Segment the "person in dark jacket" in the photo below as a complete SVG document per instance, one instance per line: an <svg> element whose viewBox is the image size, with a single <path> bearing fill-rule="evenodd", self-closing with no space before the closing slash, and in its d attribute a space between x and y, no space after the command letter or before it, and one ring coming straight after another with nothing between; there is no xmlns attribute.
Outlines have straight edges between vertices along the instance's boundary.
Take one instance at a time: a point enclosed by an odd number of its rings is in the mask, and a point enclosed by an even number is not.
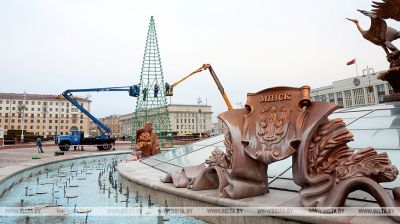
<svg viewBox="0 0 400 224"><path fill-rule="evenodd" d="M170 85L167 81L165 84L165 89L166 93L169 93L170 91Z"/></svg>
<svg viewBox="0 0 400 224"><path fill-rule="evenodd" d="M158 97L159 87L160 86L156 83L154 86L154 96L155 98Z"/></svg>
<svg viewBox="0 0 400 224"><path fill-rule="evenodd" d="M43 147L42 142L40 137L38 137L36 141L36 146L38 150L38 153L44 153L43 149L41 148Z"/></svg>
<svg viewBox="0 0 400 224"><path fill-rule="evenodd" d="M146 101L147 97L148 89L146 88L144 88L142 92L143 94L143 100Z"/></svg>

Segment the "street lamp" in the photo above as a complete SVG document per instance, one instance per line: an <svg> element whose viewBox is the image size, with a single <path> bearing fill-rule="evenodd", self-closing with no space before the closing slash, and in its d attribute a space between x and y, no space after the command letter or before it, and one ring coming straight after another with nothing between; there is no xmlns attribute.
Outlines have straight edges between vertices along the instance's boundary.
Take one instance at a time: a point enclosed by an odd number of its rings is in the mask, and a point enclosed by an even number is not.
<svg viewBox="0 0 400 224"><path fill-rule="evenodd" d="M242 103L243 102L238 102L235 104L241 107L241 108L245 108Z"/></svg>
<svg viewBox="0 0 400 224"><path fill-rule="evenodd" d="M46 117L48 107L47 102L43 102L42 109L43 117L45 121L46 125L45 124L44 138L47 138L47 115Z"/></svg>
<svg viewBox="0 0 400 224"><path fill-rule="evenodd" d="M363 73L362 77L368 77L369 85L369 89L371 86L371 82L370 77L371 75L375 75L375 72L373 68L369 68L368 64L367 66L364 70L363 68L362 73Z"/></svg>
<svg viewBox="0 0 400 224"><path fill-rule="evenodd" d="M24 91L24 95L23 102L18 104L18 110L21 115L22 124L21 131L21 137L20 142L23 143L24 141L24 124L25 126L24 119L24 113L27 107L25 104L26 97L26 93Z"/></svg>
<svg viewBox="0 0 400 224"><path fill-rule="evenodd" d="M367 67L364 69L362 71L363 74L362 77L368 77L368 79L369 85L367 89L368 93L367 94L367 98L368 102L366 103L374 103L375 99L374 100L374 96L372 93L372 101L371 98L371 93L375 92L374 91L373 86L371 84L371 75L375 75L375 72L373 68L369 68L368 64Z"/></svg>
<svg viewBox="0 0 400 224"><path fill-rule="evenodd" d="M320 101L319 95L318 94L318 90L312 90L311 92L313 96L314 94L314 101Z"/></svg>
<svg viewBox="0 0 400 224"><path fill-rule="evenodd" d="M199 133L199 134L201 138L201 130L198 129L199 123L198 114L196 114L196 133L200 132ZM200 97L197 99L197 103L199 106L200 108L200 104L202 103L202 101ZM199 107L199 114L201 114L201 110ZM201 126L200 128L201 129Z"/></svg>

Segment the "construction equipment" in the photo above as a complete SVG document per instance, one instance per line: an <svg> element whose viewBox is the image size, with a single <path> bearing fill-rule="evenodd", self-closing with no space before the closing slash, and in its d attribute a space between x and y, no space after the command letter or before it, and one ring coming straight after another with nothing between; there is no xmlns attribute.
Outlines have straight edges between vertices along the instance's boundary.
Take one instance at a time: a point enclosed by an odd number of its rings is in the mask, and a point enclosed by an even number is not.
<svg viewBox="0 0 400 224"><path fill-rule="evenodd" d="M58 136L58 143L60 150L64 151L68 151L71 145L75 146L92 145L96 145L99 150L105 150L113 148L116 139L110 137L110 128L108 127L95 117L78 102L76 98L71 94L74 92L117 92L129 92L129 95L133 97L138 97L140 92L140 88L136 85L131 86L115 87L96 88L84 89L69 89L63 92L58 98L62 98L63 97L69 101L72 105L76 106L79 110L90 118L97 126L101 134L100 136L85 138L83 131L79 130L71 130L70 135L62 135Z"/></svg>
<svg viewBox="0 0 400 224"><path fill-rule="evenodd" d="M173 89L179 84L193 75L208 69L222 96L228 108L228 110L232 110L233 108L226 94L222 85L210 64L203 64L203 66L184 77L171 85L169 88L166 88L166 96L173 96Z"/></svg>

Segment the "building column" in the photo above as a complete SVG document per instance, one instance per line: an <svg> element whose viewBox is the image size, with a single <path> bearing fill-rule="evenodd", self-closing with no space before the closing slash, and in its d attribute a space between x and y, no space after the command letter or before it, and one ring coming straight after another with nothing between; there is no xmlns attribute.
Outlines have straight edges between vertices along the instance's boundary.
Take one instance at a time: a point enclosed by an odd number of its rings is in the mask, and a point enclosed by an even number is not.
<svg viewBox="0 0 400 224"><path fill-rule="evenodd" d="M368 100L368 88L367 87L363 87L364 102L364 105L369 105Z"/></svg>
<svg viewBox="0 0 400 224"><path fill-rule="evenodd" d="M377 89L376 85L373 85L374 96L375 100L375 104L379 104L378 92Z"/></svg>
<svg viewBox="0 0 400 224"><path fill-rule="evenodd" d="M350 94L352 103L352 107L356 106L355 105L355 101L353 91L353 89L350 89Z"/></svg>
<svg viewBox="0 0 400 224"><path fill-rule="evenodd" d="M387 84L385 82L384 87L385 91L385 95L388 95L389 93L389 89Z"/></svg>
<svg viewBox="0 0 400 224"><path fill-rule="evenodd" d="M334 100L334 102L337 106L338 103L337 96L335 92L333 92Z"/></svg>

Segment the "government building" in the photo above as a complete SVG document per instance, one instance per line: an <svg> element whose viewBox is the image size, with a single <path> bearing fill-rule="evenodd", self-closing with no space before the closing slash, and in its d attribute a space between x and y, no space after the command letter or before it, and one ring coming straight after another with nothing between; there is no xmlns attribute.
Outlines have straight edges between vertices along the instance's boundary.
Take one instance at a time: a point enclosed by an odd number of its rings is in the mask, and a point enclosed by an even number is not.
<svg viewBox="0 0 400 224"><path fill-rule="evenodd" d="M173 134L182 136L186 135L199 134L206 134L210 135L212 131L212 115L211 106L205 105L197 105L175 104L168 105L169 119L171 125L171 129ZM132 120L135 113L131 113L119 116L120 136L132 137Z"/></svg>
<svg viewBox="0 0 400 224"><path fill-rule="evenodd" d="M360 76L345 79L341 80L335 81L331 85L313 89L311 91L311 99L314 101L318 101L331 102L335 103L339 106L345 108L354 107L358 107L377 104L383 102L383 97L393 91L391 87L388 82L377 79L380 72L376 73L372 73Z"/></svg>
<svg viewBox="0 0 400 224"><path fill-rule="evenodd" d="M9 93L0 93L0 129L3 129L5 133L10 130L22 130L25 132L30 132L36 135L50 136L68 134L71 129L76 129L84 131L86 135L89 134L89 118L78 110L77 108L64 98L57 95L29 94ZM76 97L77 101L87 110L90 111L91 100L87 99Z"/></svg>

